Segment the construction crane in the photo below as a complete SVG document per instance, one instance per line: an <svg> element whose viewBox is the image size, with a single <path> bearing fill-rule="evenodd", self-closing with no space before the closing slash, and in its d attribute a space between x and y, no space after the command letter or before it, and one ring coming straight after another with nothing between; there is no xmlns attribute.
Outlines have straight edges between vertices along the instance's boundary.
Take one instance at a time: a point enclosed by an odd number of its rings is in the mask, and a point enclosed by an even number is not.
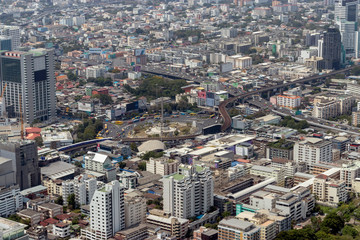
<svg viewBox="0 0 360 240"><path fill-rule="evenodd" d="M6 89L7 85L7 84L6 82L2 90L1 97L4 97L4 93Z"/></svg>
<svg viewBox="0 0 360 240"><path fill-rule="evenodd" d="M24 140L24 124L23 119L22 104L22 95L20 92L19 97L19 102L20 114L21 130L20 129L21 133L21 139Z"/></svg>

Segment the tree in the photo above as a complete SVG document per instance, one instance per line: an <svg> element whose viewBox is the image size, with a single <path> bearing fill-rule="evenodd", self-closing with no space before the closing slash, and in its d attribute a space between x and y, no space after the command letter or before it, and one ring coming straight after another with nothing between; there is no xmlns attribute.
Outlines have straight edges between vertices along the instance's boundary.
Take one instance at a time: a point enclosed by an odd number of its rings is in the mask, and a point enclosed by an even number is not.
<svg viewBox="0 0 360 240"><path fill-rule="evenodd" d="M43 146L43 140L41 136L39 136L34 139L37 145L37 146L41 147L39 146Z"/></svg>
<svg viewBox="0 0 360 240"><path fill-rule="evenodd" d="M354 67L353 67L352 71L351 69L351 74L356 76L360 75L360 66L356 66Z"/></svg>
<svg viewBox="0 0 360 240"><path fill-rule="evenodd" d="M59 196L55 201L56 204L63 205L63 197L61 196Z"/></svg>
<svg viewBox="0 0 360 240"><path fill-rule="evenodd" d="M292 239L301 240L316 240L317 238L314 232L311 228L303 228L305 229L295 230L291 230L280 232L276 238L274 239L279 240L288 240Z"/></svg>
<svg viewBox="0 0 360 240"><path fill-rule="evenodd" d="M76 203L75 196L74 192L73 194L70 194L67 199L68 205L68 207L72 210L77 208Z"/></svg>
<svg viewBox="0 0 360 240"><path fill-rule="evenodd" d="M146 162L144 161L140 162L138 165L138 169L142 171L146 171Z"/></svg>
<svg viewBox="0 0 360 240"><path fill-rule="evenodd" d="M331 213L326 216L321 224L321 230L325 231L323 232L328 232L332 234L336 234L339 233L344 226L344 221L340 216L335 213Z"/></svg>
<svg viewBox="0 0 360 240"><path fill-rule="evenodd" d="M75 161L75 163L74 163L76 167L82 168L82 163L79 161Z"/></svg>
<svg viewBox="0 0 360 240"><path fill-rule="evenodd" d="M136 143L132 142L130 145L131 150L135 152L138 152L138 149Z"/></svg>
<svg viewBox="0 0 360 240"><path fill-rule="evenodd" d="M74 217L72 220L72 225L75 225L79 223L79 218L78 217Z"/></svg>
<svg viewBox="0 0 360 240"><path fill-rule="evenodd" d="M342 234L344 235L348 235L353 237L354 238L358 235L358 231L354 228L349 225L345 225L345 226L342 230Z"/></svg>
<svg viewBox="0 0 360 240"><path fill-rule="evenodd" d="M74 100L77 102L81 100L83 96L79 95L76 95L78 96L75 96Z"/></svg>
<svg viewBox="0 0 360 240"><path fill-rule="evenodd" d="M225 218L231 215L231 213L227 211L226 211L222 213L222 217Z"/></svg>
<svg viewBox="0 0 360 240"><path fill-rule="evenodd" d="M95 98L98 98L100 100L101 104L106 105L112 104L113 102L112 97L106 94L96 94L91 97Z"/></svg>

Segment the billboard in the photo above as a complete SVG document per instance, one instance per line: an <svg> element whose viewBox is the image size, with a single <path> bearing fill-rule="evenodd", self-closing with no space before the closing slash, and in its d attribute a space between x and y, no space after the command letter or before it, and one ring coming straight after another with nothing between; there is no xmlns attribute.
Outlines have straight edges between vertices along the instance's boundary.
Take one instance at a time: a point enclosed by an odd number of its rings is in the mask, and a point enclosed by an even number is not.
<svg viewBox="0 0 360 240"><path fill-rule="evenodd" d="M134 56L138 56L145 55L145 51L147 50L143 49L135 49L134 52Z"/></svg>
<svg viewBox="0 0 360 240"><path fill-rule="evenodd" d="M214 134L221 132L221 125L219 124L216 124L206 127L203 128L202 133L203 135Z"/></svg>
<svg viewBox="0 0 360 240"><path fill-rule="evenodd" d="M135 102L127 104L126 107L126 112L136 110L140 107L139 106L138 101L135 101Z"/></svg>

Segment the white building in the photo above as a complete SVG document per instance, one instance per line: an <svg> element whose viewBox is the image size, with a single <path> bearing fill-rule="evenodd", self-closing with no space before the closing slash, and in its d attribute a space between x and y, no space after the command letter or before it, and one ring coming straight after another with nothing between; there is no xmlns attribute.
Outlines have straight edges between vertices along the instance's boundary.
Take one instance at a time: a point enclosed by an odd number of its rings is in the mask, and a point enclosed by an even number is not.
<svg viewBox="0 0 360 240"><path fill-rule="evenodd" d="M75 16L77 17L73 17L73 25L77 26L81 26L81 25L85 24L85 16Z"/></svg>
<svg viewBox="0 0 360 240"><path fill-rule="evenodd" d="M73 139L71 133L68 131L57 132L53 131L48 131L46 132L42 132L41 134L43 141L44 146L50 148L58 148L63 146L67 146L73 144Z"/></svg>
<svg viewBox="0 0 360 240"><path fill-rule="evenodd" d="M53 233L54 235L59 237L61 238L65 238L69 236L70 236L70 224L59 222L61 223L54 224L53 227Z"/></svg>
<svg viewBox="0 0 360 240"><path fill-rule="evenodd" d="M106 181L109 182L116 180L116 171L112 164L110 157L104 154L91 152L88 152L86 156L84 157L85 163L85 169L88 170L96 172L105 174Z"/></svg>
<svg viewBox="0 0 360 240"><path fill-rule="evenodd" d="M11 37L12 50L16 50L20 47L21 43L20 38L20 28L17 26L9 26L1 25L0 28L0 35Z"/></svg>
<svg viewBox="0 0 360 240"><path fill-rule="evenodd" d="M89 78L95 78L102 77L106 70L104 66L100 65L95 65L97 66L91 66L86 68L86 76L87 80Z"/></svg>
<svg viewBox="0 0 360 240"><path fill-rule="evenodd" d="M128 228L135 225L142 223L144 223L146 219L146 214L147 210L146 206L146 199L140 194L136 192L138 191L129 190L131 191L126 191L125 200L125 227Z"/></svg>
<svg viewBox="0 0 360 240"><path fill-rule="evenodd" d="M300 107L301 103L301 97L297 96L283 95L279 95L276 97L277 105L279 106L292 109L299 107Z"/></svg>
<svg viewBox="0 0 360 240"><path fill-rule="evenodd" d="M124 199L124 191L121 187L119 181L113 181L110 183L106 184L103 188L96 191L90 204L90 228L81 231L82 236L90 240L104 240L108 239L113 236L117 232L125 228Z"/></svg>
<svg viewBox="0 0 360 240"><path fill-rule="evenodd" d="M61 18L59 22L60 25L64 25L70 27L72 27L74 25L73 20L73 18L69 16L67 16L62 18Z"/></svg>
<svg viewBox="0 0 360 240"><path fill-rule="evenodd" d="M121 184L125 189L135 189L138 185L138 179L141 177L139 173L137 172L131 172L123 171L120 173L116 175L119 177L119 181Z"/></svg>
<svg viewBox="0 0 360 240"><path fill-rule="evenodd" d="M146 170L154 174L158 174L162 176L169 175L177 172L178 171L179 163L177 160L171 159L164 157L160 158L156 158L158 159L152 158L150 158L146 165Z"/></svg>
<svg viewBox="0 0 360 240"><path fill-rule="evenodd" d="M340 180L345 181L346 186L348 190L351 190L353 188L352 184L355 179L360 177L360 161L355 161L347 164L343 164L341 169L340 170Z"/></svg>
<svg viewBox="0 0 360 240"><path fill-rule="evenodd" d="M192 166L181 164L179 167L179 172L175 174L170 175L163 178L163 197L164 211L171 214L173 216L186 219L206 213L214 203L213 197L214 185L212 173L209 168L205 168L198 165Z"/></svg>
<svg viewBox="0 0 360 240"><path fill-rule="evenodd" d="M236 56L227 56L226 58L226 62L230 62L232 63L234 68L237 68L242 69L247 68L252 66L252 58L247 56L244 57L239 55L234 55Z"/></svg>
<svg viewBox="0 0 360 240"><path fill-rule="evenodd" d="M270 185L265 187L264 191L259 191L255 193L250 196L250 205L255 208L260 209L271 210L275 208L281 211L286 215L290 215L291 220L298 221L306 218L311 212L315 205L315 199L308 188L302 187L297 188L296 190L290 191L290 189Z"/></svg>
<svg viewBox="0 0 360 240"><path fill-rule="evenodd" d="M284 186L285 172L283 169L277 169L275 168L262 166L254 165L250 170L250 174L258 176L262 176L268 178L274 178L279 186Z"/></svg>
<svg viewBox="0 0 360 240"><path fill-rule="evenodd" d="M246 174L246 170L244 165L241 165L239 164L233 167L231 167L227 169L228 171L228 175L229 181L232 181L237 179L245 175Z"/></svg>
<svg viewBox="0 0 360 240"><path fill-rule="evenodd" d="M18 185L14 185L9 187L4 188L0 188L0 216L7 217L10 215L15 214L15 213L23 208L23 197L20 192L20 189ZM1 231L1 227L0 225L0 229Z"/></svg>
<svg viewBox="0 0 360 240"><path fill-rule="evenodd" d="M64 181L62 183L62 193L64 204L64 205L68 205L67 200L68 196L72 194L75 194L75 200L77 204L81 205L85 205L90 204L92 198L97 188L97 180L93 178L89 178L86 174L82 174L82 175L75 177L74 180L70 180Z"/></svg>
<svg viewBox="0 0 360 240"><path fill-rule="evenodd" d="M329 141L324 140L317 138L316 138L309 137L302 141L300 141L295 143L294 148L294 161L298 163L301 162L305 162L308 166L316 163L331 163L333 155L332 154L332 143Z"/></svg>
<svg viewBox="0 0 360 240"><path fill-rule="evenodd" d="M346 186L345 181L339 180L333 180L329 178L325 175L321 174L314 178L313 185L313 193L314 195L317 199L317 201L334 206L336 206L341 202L347 202L348 198L348 191L346 190Z"/></svg>

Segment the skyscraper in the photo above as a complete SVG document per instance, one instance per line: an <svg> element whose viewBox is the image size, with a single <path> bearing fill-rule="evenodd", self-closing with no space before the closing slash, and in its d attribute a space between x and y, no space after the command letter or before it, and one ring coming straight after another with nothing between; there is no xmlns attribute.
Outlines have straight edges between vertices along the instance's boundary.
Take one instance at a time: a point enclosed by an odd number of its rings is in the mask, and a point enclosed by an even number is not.
<svg viewBox="0 0 360 240"><path fill-rule="evenodd" d="M21 42L20 41L20 28L17 26L12 26L0 25L0 35L11 37L12 43L12 50L17 50L20 46Z"/></svg>
<svg viewBox="0 0 360 240"><path fill-rule="evenodd" d="M343 20L346 21L356 22L357 21L358 11L358 1L356 0L337 0L335 3L335 20L337 24Z"/></svg>
<svg viewBox="0 0 360 240"><path fill-rule="evenodd" d="M125 224L124 197L124 189L120 185L119 181L113 181L107 184L102 189L96 190L91 201L90 206L90 228L88 229L82 230L82 235L87 239L93 240L108 239L116 234L115 233L125 228Z"/></svg>
<svg viewBox="0 0 360 240"><path fill-rule="evenodd" d="M214 184L211 171L207 168L200 166L193 166L180 164L178 173L167 176L163 178L163 186L164 212L169 213L173 216L180 218L189 218L203 214L207 212L213 204L213 192Z"/></svg>
<svg viewBox="0 0 360 240"><path fill-rule="evenodd" d="M1 36L0 34L0 50L2 50L11 51L12 49L12 41L11 37L5 36Z"/></svg>
<svg viewBox="0 0 360 240"><path fill-rule="evenodd" d="M330 28L324 33L323 40L319 42L319 53L321 53L321 57L323 57L325 64L325 69L338 69L340 68L341 56L341 38L339 30L335 28Z"/></svg>
<svg viewBox="0 0 360 240"><path fill-rule="evenodd" d="M36 186L41 184L40 174L40 170L38 164L37 147L35 141L25 140L19 141L0 141L0 156L12 160L12 166L15 172L15 179L21 190Z"/></svg>
<svg viewBox="0 0 360 240"><path fill-rule="evenodd" d="M7 108L12 105L15 117L20 117L20 110L23 114L24 121L30 124L36 120L39 121L43 121L50 120L56 117L55 75L54 74L54 56L52 50L38 49L27 52L3 52L0 56L0 76L2 87L2 90L6 83L4 95ZM22 109L19 108L21 104Z"/></svg>

